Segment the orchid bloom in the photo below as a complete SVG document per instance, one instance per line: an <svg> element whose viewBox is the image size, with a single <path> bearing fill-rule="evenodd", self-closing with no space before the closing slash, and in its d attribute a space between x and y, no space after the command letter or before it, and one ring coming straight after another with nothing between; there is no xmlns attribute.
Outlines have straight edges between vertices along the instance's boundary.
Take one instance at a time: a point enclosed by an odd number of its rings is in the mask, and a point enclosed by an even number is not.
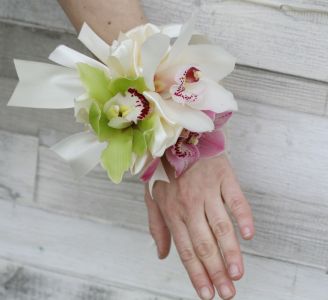
<svg viewBox="0 0 328 300"><path fill-rule="evenodd" d="M225 139L222 127L228 120L231 116L233 112L219 113L215 117L215 129L211 132L200 133L187 131L183 132L176 142L176 144L168 148L165 153L166 158L170 164L175 170L175 176L178 177L198 160L204 158L212 157L221 153L225 150Z"/></svg>
<svg viewBox="0 0 328 300"><path fill-rule="evenodd" d="M175 144L168 148L165 152L166 159L175 170L175 177L179 176L201 158L209 158L221 154L225 149L225 139L223 130L223 126L231 116L233 112L226 112L218 114L208 111L207 113L213 120L216 128L210 132L205 132L201 133L197 132L192 132L184 129ZM148 164L148 166L140 177L142 181L147 182L151 180L156 171L159 166L160 158L156 158Z"/></svg>
<svg viewBox="0 0 328 300"><path fill-rule="evenodd" d="M141 25L125 33L121 33L116 41L109 45L93 32L87 24L83 24L78 38L100 61L93 59L63 45L59 46L50 54L49 59L59 65L52 65L43 63L15 60L19 81L8 105L41 108L73 108L76 120L85 124L89 130L70 136L51 148L70 164L77 178L84 175L99 163L106 169L109 177L116 183L120 182L125 171L130 170L134 174L138 173L152 165L154 170L151 180L168 180L160 160L169 147L173 147L183 132L197 132L204 136L215 129L214 122L205 110L217 113L236 110L237 106L232 94L216 83L233 70L235 62L233 57L217 46L207 44L193 36L195 17L183 26L175 25L160 27L151 24ZM172 37L177 39L171 44Z"/></svg>

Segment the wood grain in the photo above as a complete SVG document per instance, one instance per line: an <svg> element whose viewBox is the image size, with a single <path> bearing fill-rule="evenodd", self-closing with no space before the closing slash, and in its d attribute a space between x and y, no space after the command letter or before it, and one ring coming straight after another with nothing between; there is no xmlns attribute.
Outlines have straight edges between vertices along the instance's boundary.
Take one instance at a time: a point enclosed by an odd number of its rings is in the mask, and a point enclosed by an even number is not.
<svg viewBox="0 0 328 300"><path fill-rule="evenodd" d="M87 278L81 278L61 273L57 273L44 270L24 264L20 264L0 259L0 296L2 300L39 300L43 299L60 300L139 300L171 300L179 298L164 297L147 292L140 289L136 289L125 285L121 286L117 286L101 283L95 279Z"/></svg>
<svg viewBox="0 0 328 300"><path fill-rule="evenodd" d="M108 285L128 285L132 288L139 288L166 297L177 296L183 299L196 299L196 295L178 258L174 248L171 252L169 258L164 261L158 261L155 254L155 247L148 234L129 230L107 224L97 223L77 218L62 216L18 205L14 207L8 202L0 201L0 236L2 243L0 249L0 256L21 263L27 263L32 266L80 277ZM258 299L275 300L306 299L326 300L328 277L324 272L313 269L253 256L245 255L246 274L244 279L237 283L238 295L236 299L251 300ZM311 289L307 288L310 283Z"/></svg>
<svg viewBox="0 0 328 300"><path fill-rule="evenodd" d="M34 137L20 135L18 134L11 134L4 131L0 130L0 198L15 201L26 201L33 202L37 161L38 139Z"/></svg>
<svg viewBox="0 0 328 300"><path fill-rule="evenodd" d="M190 6L190 1L186 0L181 1L169 0L164 2L159 0L143 0L142 2L146 15L151 22L162 24L170 22L181 22L186 20L196 8L199 13L198 20L198 28L207 34L215 43L221 44L237 57L240 64L323 81L328 81L327 51L328 45L328 29L327 24L328 14L324 12L327 8L325 1L279 0L271 1L277 4L287 4L298 7L306 7L305 12L298 13L290 9L278 9L245 1L195 1ZM39 0L29 1L18 0L12 1L7 0L0 3L0 17L11 20L17 20L50 28L58 28L72 32L72 27L68 23L60 8L56 2L50 0L44 1Z"/></svg>

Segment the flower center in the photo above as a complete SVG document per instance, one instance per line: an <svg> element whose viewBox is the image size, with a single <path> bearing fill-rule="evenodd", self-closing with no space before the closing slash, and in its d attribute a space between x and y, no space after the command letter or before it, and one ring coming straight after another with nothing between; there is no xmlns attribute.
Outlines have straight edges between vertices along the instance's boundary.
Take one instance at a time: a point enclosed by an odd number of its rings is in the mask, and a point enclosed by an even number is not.
<svg viewBox="0 0 328 300"><path fill-rule="evenodd" d="M134 88L129 88L124 94L120 93L117 94L105 103L103 110L109 121L108 126L116 128L125 128L133 124L136 124L139 120L143 120L150 112L150 104L145 97Z"/></svg>
<svg viewBox="0 0 328 300"><path fill-rule="evenodd" d="M189 157L193 157L197 156L197 149L196 145L198 144L201 134L194 132L186 132L186 129L181 136L178 139L172 150L175 155L181 158Z"/></svg>
<svg viewBox="0 0 328 300"><path fill-rule="evenodd" d="M204 87L200 79L200 70L193 66L189 67L182 72L178 73L176 77L176 84L172 85L170 89L170 93L173 100L177 102L182 104L186 104L195 102L199 101L204 91Z"/></svg>

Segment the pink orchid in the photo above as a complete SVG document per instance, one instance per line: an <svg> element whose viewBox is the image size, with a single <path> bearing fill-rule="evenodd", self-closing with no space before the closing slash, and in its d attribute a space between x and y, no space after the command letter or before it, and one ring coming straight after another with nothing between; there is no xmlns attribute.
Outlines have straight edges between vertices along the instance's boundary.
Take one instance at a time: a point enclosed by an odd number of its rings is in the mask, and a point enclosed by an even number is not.
<svg viewBox="0 0 328 300"><path fill-rule="evenodd" d="M170 164L175 170L175 177L179 176L201 158L206 158L215 156L223 152L225 148L225 137L222 128L231 116L232 112L227 112L216 114L211 111L203 111L214 121L215 127L214 131L208 132L201 132L203 133L194 132L184 129L176 143L165 151L166 158ZM155 172L161 158L156 158L149 163L141 177L141 180L145 182L149 181Z"/></svg>

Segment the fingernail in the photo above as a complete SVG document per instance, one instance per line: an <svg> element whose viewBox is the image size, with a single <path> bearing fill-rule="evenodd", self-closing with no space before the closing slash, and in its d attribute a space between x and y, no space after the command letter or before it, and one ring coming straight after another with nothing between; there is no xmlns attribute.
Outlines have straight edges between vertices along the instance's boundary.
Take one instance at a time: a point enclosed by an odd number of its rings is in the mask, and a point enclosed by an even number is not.
<svg viewBox="0 0 328 300"><path fill-rule="evenodd" d="M238 265L234 264L231 264L229 267L229 274L231 277L235 277L240 275L240 271Z"/></svg>
<svg viewBox="0 0 328 300"><path fill-rule="evenodd" d="M223 285L220 287L220 291L222 298L227 299L233 296L233 292L228 285Z"/></svg>
<svg viewBox="0 0 328 300"><path fill-rule="evenodd" d="M207 287L202 287L200 290L200 295L202 299L203 300L209 300L213 297L212 296L210 289Z"/></svg>
<svg viewBox="0 0 328 300"><path fill-rule="evenodd" d="M251 236L251 231L249 227L244 227L242 230L243 236L247 238Z"/></svg>

